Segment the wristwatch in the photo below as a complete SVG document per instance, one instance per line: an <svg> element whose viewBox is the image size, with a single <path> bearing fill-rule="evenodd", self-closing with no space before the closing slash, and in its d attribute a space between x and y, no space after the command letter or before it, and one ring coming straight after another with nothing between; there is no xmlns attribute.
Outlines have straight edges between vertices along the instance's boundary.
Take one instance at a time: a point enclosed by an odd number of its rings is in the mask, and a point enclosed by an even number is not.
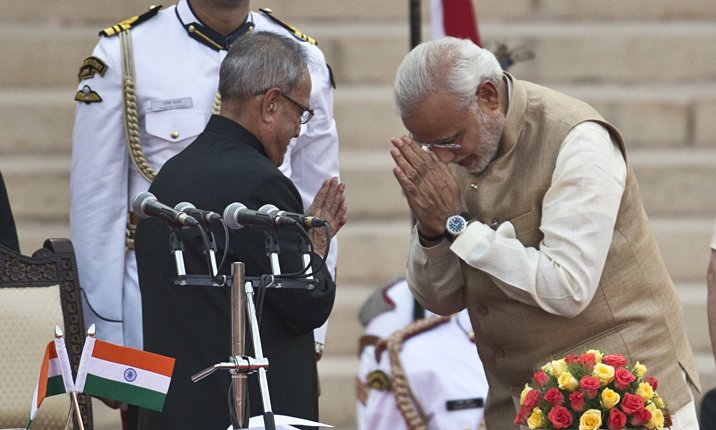
<svg viewBox="0 0 716 430"><path fill-rule="evenodd" d="M454 215L447 218L446 227L444 233L444 237L452 243L457 237L459 235L464 232L471 218L470 214L468 212L464 212L458 215Z"/></svg>

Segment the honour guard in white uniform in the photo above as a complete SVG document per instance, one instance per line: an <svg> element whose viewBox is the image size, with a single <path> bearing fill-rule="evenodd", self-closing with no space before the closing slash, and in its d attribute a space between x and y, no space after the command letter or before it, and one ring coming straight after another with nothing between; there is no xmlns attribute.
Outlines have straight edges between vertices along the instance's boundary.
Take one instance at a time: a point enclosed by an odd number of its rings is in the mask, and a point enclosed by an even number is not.
<svg viewBox="0 0 716 430"><path fill-rule="evenodd" d="M474 343L474 337L466 310L451 317L440 317L428 312L426 316L414 320L414 301L405 280L401 279L372 297L362 309L361 320L366 325L361 344L361 359L357 385L359 401L358 412L358 430L443 429L478 429L481 424L488 386ZM373 333L380 334L380 339L375 341ZM376 303L382 296L383 305Z"/></svg>
<svg viewBox="0 0 716 430"><path fill-rule="evenodd" d="M147 190L155 174L168 159L182 150L203 130L212 112L217 112L221 102L217 95L219 68L229 46L250 31L271 31L300 41L313 61L310 71L312 83L310 107L316 111L313 120L303 127L301 135L289 148L282 171L291 178L301 193L305 207L309 205L324 179L338 175L338 139L333 113L333 78L322 53L313 39L275 18L269 10L254 12L247 10L247 19L226 37L205 25L195 14L190 3L197 0L180 0L178 4L165 8L154 6L147 12L103 30L100 39L91 56L84 60L79 71L73 140L70 213L72 237L77 257L86 323L97 325L97 336L108 341L137 348L142 348L141 303L133 244L133 232L137 218L130 212L132 199L139 193ZM335 246L333 242L328 264L335 269Z"/></svg>

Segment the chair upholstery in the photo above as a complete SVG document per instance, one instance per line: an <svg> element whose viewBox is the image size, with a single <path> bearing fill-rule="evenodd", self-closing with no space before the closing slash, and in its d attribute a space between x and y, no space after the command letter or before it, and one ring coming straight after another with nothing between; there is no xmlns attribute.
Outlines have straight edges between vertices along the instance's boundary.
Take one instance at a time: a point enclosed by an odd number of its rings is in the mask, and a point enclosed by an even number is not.
<svg viewBox="0 0 716 430"><path fill-rule="evenodd" d="M32 257L22 255L0 244L0 428L15 427L24 427L28 420L33 394L46 344L54 338L55 325L62 327L73 372L76 374L85 338L79 283L72 243L67 239L47 239L43 248L35 252ZM64 429L70 404L68 395L59 395L45 399L33 424L32 429ZM82 394L78 397L85 430L93 430L91 402L90 397ZM75 429L79 428L75 420Z"/></svg>

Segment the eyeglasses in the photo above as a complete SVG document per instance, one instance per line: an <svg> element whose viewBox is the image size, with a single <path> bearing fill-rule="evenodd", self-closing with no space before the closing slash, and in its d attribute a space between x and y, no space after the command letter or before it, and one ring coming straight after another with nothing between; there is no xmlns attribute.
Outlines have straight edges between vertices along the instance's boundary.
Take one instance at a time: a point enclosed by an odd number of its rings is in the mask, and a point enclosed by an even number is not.
<svg viewBox="0 0 716 430"><path fill-rule="evenodd" d="M302 110L302 113L300 117L300 123L305 124L311 120L315 113L313 109L311 109L307 106L297 101L282 91L281 90L280 94Z"/></svg>
<svg viewBox="0 0 716 430"><path fill-rule="evenodd" d="M416 144L420 146L423 150L430 151L437 149L446 149L452 151L456 151L458 150L463 147L459 144L452 141L454 138L449 139L447 142L439 143L424 143L419 141L415 139L411 132L410 137L414 140Z"/></svg>

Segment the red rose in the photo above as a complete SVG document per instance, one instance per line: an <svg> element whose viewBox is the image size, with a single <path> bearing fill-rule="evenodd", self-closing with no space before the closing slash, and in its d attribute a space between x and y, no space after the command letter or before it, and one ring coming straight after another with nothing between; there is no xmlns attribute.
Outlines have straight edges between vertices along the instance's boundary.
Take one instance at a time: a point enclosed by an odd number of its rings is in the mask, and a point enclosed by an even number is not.
<svg viewBox="0 0 716 430"><path fill-rule="evenodd" d="M529 417L531 415L532 409L527 407L522 406L518 411L518 412L513 422L514 426L522 425L526 425Z"/></svg>
<svg viewBox="0 0 716 430"><path fill-rule="evenodd" d="M614 380L615 387L620 390L626 390L630 385L636 378L631 372L624 367L620 367L615 371Z"/></svg>
<svg viewBox="0 0 716 430"><path fill-rule="evenodd" d="M578 362L582 364L585 368L590 369L592 369L595 365L596 361L595 357L593 353L588 353L590 354L581 354L578 359Z"/></svg>
<svg viewBox="0 0 716 430"><path fill-rule="evenodd" d="M564 360L566 364L573 364L578 362L578 356L576 355L569 355L565 356Z"/></svg>
<svg viewBox="0 0 716 430"><path fill-rule="evenodd" d="M563 429L568 428L572 424L573 418L571 413L565 407L561 406L556 406L552 408L547 417L555 429Z"/></svg>
<svg viewBox="0 0 716 430"><path fill-rule="evenodd" d="M624 367L627 362L625 358L620 354L614 354L610 355L603 355L602 359L602 363L606 364L615 368Z"/></svg>
<svg viewBox="0 0 716 430"><path fill-rule="evenodd" d="M608 419L608 430L621 430L625 427L627 419L626 415L620 411L616 408L612 408L610 412Z"/></svg>
<svg viewBox="0 0 716 430"><path fill-rule="evenodd" d="M644 401L640 396L629 393L625 393L621 404L622 410L626 415L632 415L644 409Z"/></svg>
<svg viewBox="0 0 716 430"><path fill-rule="evenodd" d="M570 403L572 410L577 412L581 412L585 407L585 398L583 393L574 391L569 395Z"/></svg>
<svg viewBox="0 0 716 430"><path fill-rule="evenodd" d="M652 416L650 411L644 408L643 408L630 417L630 425L637 427L641 426L645 424L650 420Z"/></svg>
<svg viewBox="0 0 716 430"><path fill-rule="evenodd" d="M536 385L541 386L545 384L549 380L549 376L543 371L538 371L533 374L533 380L538 384Z"/></svg>
<svg viewBox="0 0 716 430"><path fill-rule="evenodd" d="M597 395L597 391L600 386L600 382L598 378L591 376L587 375L580 378L579 385L582 390L584 390L588 398L593 398Z"/></svg>
<svg viewBox="0 0 716 430"><path fill-rule="evenodd" d="M646 376L644 379L652 388L655 392L657 389L658 383L658 379L654 377L650 376Z"/></svg>
<svg viewBox="0 0 716 430"><path fill-rule="evenodd" d="M557 406L562 404L564 398L562 394L557 387L552 387L546 392L543 399L553 406Z"/></svg>
<svg viewBox="0 0 716 430"><path fill-rule="evenodd" d="M537 390L529 390L526 394L521 406L527 408L531 410L536 407L539 402L540 398L539 391Z"/></svg>

